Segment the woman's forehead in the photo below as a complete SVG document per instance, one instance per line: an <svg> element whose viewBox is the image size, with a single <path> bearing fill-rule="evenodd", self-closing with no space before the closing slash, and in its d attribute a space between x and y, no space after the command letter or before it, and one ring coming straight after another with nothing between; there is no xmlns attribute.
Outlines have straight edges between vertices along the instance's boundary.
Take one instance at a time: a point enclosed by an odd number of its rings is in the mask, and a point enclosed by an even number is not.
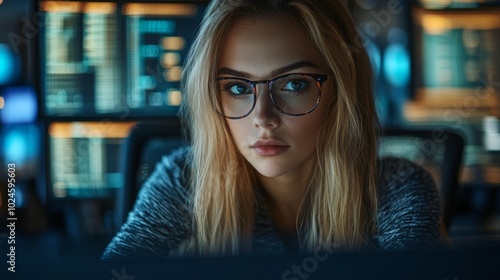
<svg viewBox="0 0 500 280"><path fill-rule="evenodd" d="M221 54L218 61L219 69L225 67L242 71L258 76L268 76L274 69L300 61L307 61L315 65L321 65L321 59L318 57L314 47L307 38L306 34L289 18L281 16L269 16L265 17L248 17L240 19L234 22L228 33L222 48Z"/></svg>

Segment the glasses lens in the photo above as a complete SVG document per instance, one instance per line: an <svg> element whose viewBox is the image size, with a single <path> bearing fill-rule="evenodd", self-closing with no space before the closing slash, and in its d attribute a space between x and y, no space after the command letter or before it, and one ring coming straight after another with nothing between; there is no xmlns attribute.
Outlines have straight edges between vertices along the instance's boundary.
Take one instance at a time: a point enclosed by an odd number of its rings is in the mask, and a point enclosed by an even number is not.
<svg viewBox="0 0 500 280"><path fill-rule="evenodd" d="M242 117L248 114L253 109L254 105L254 100L255 96L254 91L252 85L245 81L237 79L222 79L218 81L219 94L218 111L225 116L231 118L237 118Z"/></svg>
<svg viewBox="0 0 500 280"><path fill-rule="evenodd" d="M307 75L296 74L298 75L291 75L280 78L273 83L271 92L276 106L282 111L287 114L295 115L299 115L307 113L316 107L320 96L320 88L315 78Z"/></svg>

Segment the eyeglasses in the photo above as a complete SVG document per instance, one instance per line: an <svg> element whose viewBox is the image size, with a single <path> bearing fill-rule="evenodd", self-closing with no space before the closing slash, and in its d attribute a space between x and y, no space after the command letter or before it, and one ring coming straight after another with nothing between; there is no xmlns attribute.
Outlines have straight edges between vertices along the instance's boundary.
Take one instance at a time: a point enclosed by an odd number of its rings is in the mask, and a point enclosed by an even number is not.
<svg viewBox="0 0 500 280"><path fill-rule="evenodd" d="M217 100L215 105L217 112L226 118L233 119L240 119L249 115L255 107L257 98L257 93L256 86L259 84L267 84L272 102L277 110L284 114L294 116L301 116L312 112L318 106L321 96L321 90L323 82L327 80L328 76L320 74L300 73L294 73L276 77L271 80L253 81L241 78L225 77L220 77L215 79L218 87Z"/></svg>

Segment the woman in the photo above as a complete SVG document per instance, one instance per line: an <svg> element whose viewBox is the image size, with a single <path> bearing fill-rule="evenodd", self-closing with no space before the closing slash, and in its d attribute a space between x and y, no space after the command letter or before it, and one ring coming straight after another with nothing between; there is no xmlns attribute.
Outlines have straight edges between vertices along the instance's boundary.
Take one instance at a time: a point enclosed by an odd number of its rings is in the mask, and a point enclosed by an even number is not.
<svg viewBox="0 0 500 280"><path fill-rule="evenodd" d="M235 255L244 253L330 250L355 250L362 249L393 250L435 247L439 241L439 207L437 194L430 176L419 167L394 159L377 160L377 118L373 100L371 67L366 51L359 43L359 35L349 14L340 1L306 0L289 1L271 0L219 0L210 3L186 64L183 83L186 96L182 115L190 129L192 146L166 157L142 189L137 202L127 221L104 253L104 258L134 257L160 257L175 254L217 255L222 254Z"/></svg>

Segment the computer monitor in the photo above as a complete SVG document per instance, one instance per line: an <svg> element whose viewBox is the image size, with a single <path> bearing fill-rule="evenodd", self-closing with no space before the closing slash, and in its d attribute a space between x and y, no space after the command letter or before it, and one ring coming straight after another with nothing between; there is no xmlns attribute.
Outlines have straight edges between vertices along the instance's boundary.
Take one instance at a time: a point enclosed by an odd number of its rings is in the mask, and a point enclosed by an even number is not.
<svg viewBox="0 0 500 280"><path fill-rule="evenodd" d="M179 81L186 54L202 17L207 2L194 2L178 1L174 2L128 1L56 1L44 0L39 3L39 9L43 16L40 40L41 89L44 115L51 117L70 117L115 116L121 119L157 116L162 117L175 115L182 100Z"/></svg>
<svg viewBox="0 0 500 280"><path fill-rule="evenodd" d="M46 144L47 156L46 160L47 164L46 177L50 197L56 199L93 199L114 197L116 190L122 186L122 177L120 171L120 148L123 141L127 136L129 131L134 124L133 122L53 122L48 125L47 143Z"/></svg>
<svg viewBox="0 0 500 280"><path fill-rule="evenodd" d="M196 29L201 21L201 16L205 5L170 3L128 3L122 7L122 12L125 17L126 33L125 41L127 50L126 55L126 91L127 105L133 113L162 114L175 113L175 109L180 105L182 98L180 90L180 81L183 64Z"/></svg>
<svg viewBox="0 0 500 280"><path fill-rule="evenodd" d="M500 49L500 6L498 1L467 1L470 9L458 9L453 5L438 8L427 5L412 5L413 33L414 40L413 59L415 74L414 100L406 108L407 116L413 120L437 120L461 124L467 119L475 119L490 115L496 115L499 107L498 98L498 85L500 85L500 70L498 49ZM485 3L490 6L484 8Z"/></svg>
<svg viewBox="0 0 500 280"><path fill-rule="evenodd" d="M137 121L154 119L158 121L176 116L182 99L180 88L180 77L187 53L209 1L133 1L118 0L72 1L36 0L39 14L40 27L39 46L41 121L45 138L45 157L46 169L44 177L50 197L58 199L114 198L115 191L122 186L119 159L121 145L131 126ZM110 123L112 128L102 128L102 123ZM114 120L109 122L101 120Z"/></svg>

